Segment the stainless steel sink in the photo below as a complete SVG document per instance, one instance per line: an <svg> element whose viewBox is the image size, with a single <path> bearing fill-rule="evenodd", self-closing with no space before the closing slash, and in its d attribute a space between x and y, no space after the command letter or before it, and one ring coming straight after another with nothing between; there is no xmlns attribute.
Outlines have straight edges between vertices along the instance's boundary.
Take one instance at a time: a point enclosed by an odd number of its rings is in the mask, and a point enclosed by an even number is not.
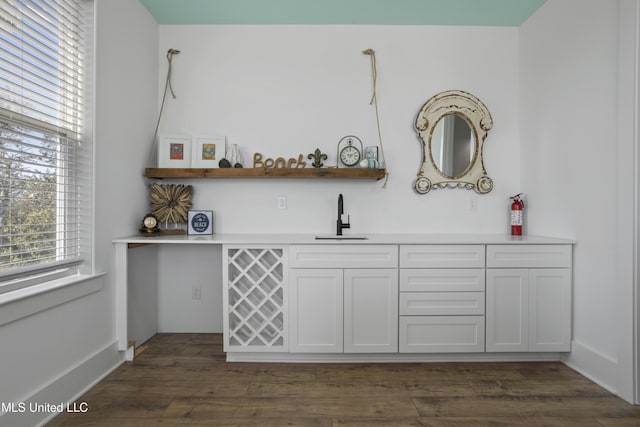
<svg viewBox="0 0 640 427"><path fill-rule="evenodd" d="M368 238L367 236L359 235L316 235L315 238L317 240L367 240Z"/></svg>

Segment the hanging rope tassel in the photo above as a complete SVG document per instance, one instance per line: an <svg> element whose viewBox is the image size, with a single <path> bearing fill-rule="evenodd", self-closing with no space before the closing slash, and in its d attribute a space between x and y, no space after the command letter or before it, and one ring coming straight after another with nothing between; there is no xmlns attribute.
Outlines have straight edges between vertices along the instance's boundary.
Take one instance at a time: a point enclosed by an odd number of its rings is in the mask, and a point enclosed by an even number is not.
<svg viewBox="0 0 640 427"><path fill-rule="evenodd" d="M374 50L370 49L366 49L361 53L368 55L370 55L371 59L372 85L372 94L371 99L369 103L371 105L373 104L375 108L376 122L382 161L384 165L385 169L385 180L382 188L386 188L389 176L389 172L387 167L382 138L381 130L380 125L379 112L377 98L377 70L375 54Z"/></svg>

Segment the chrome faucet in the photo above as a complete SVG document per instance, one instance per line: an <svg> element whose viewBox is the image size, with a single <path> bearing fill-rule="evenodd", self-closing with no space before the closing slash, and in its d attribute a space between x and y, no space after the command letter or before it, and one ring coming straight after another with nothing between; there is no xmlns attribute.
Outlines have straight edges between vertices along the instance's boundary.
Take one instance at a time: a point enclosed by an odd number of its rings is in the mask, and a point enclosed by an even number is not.
<svg viewBox="0 0 640 427"><path fill-rule="evenodd" d="M343 202L343 195L339 193L338 202L338 207L337 230L337 235L339 236L343 235L342 230L346 228L350 228L349 217L347 214L347 222L345 223L342 222L342 217L344 213Z"/></svg>

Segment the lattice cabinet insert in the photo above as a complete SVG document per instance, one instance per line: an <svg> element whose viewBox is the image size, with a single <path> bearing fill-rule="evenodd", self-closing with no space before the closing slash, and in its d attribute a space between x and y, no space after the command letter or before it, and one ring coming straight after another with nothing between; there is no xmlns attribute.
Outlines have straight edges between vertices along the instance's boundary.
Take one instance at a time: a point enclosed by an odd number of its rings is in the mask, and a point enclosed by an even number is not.
<svg viewBox="0 0 640 427"><path fill-rule="evenodd" d="M224 311L225 351L287 351L288 347L287 339L286 290L285 286L287 270L285 263L287 256L285 247L225 247L224 252L225 258L224 291Z"/></svg>

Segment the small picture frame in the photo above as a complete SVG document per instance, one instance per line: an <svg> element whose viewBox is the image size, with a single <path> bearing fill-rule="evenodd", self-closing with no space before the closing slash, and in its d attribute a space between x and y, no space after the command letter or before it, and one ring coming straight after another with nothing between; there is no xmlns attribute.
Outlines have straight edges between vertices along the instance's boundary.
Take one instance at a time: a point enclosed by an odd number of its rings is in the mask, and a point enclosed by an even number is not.
<svg viewBox="0 0 640 427"><path fill-rule="evenodd" d="M188 235L213 235L213 211L209 210L188 210Z"/></svg>
<svg viewBox="0 0 640 427"><path fill-rule="evenodd" d="M192 153L192 158L191 167L196 168L204 168L208 169L213 168L219 168L219 161L226 156L226 136L196 136L194 139L194 143Z"/></svg>
<svg viewBox="0 0 640 427"><path fill-rule="evenodd" d="M158 156L158 168L191 168L191 150L192 140L191 136L185 135L162 135L159 137Z"/></svg>
<svg viewBox="0 0 640 427"><path fill-rule="evenodd" d="M364 158L368 160L374 160L378 161L379 160L378 155L378 146L366 146L364 152Z"/></svg>

